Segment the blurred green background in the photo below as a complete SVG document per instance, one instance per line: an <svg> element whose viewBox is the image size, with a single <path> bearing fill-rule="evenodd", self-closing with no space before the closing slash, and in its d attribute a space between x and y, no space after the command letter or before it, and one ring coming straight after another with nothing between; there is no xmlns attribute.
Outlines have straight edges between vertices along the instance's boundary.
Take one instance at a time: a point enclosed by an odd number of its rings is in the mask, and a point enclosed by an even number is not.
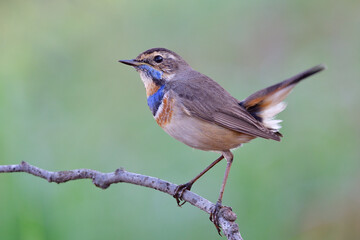
<svg viewBox="0 0 360 240"><path fill-rule="evenodd" d="M118 59L128 59L151 47L166 47L180 54L196 69L217 81L239 99L319 63L324 63L329 67L326 71L301 83L287 99L288 107L279 117L284 120L282 132L284 137L281 143L258 139L235 151L235 160L224 196L224 204L233 207L244 239L360 239L360 158L359 154L360 86L360 1L264 1L111 1L33 1L1 0L0 6L0 164L16 164L23 160L39 167L54 171L81 168L89 168L107 172L123 166L126 170L158 177L178 184L187 182L218 156L214 153L194 150L171 138L157 126L147 106L143 84L135 71L117 62ZM0 174L0 239L219 239L215 229L208 219L208 215L188 204L178 209L174 198L153 190L126 184L117 184L104 191L93 186L88 179L56 185L26 174ZM193 191L215 202L217 198L225 167L224 161L193 186Z"/></svg>

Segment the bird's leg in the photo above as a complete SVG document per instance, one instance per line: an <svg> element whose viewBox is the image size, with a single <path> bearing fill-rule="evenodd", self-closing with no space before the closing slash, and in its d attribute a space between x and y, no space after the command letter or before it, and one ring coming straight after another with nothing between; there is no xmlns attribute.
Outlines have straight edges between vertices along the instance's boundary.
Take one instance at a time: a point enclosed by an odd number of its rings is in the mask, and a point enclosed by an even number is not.
<svg viewBox="0 0 360 240"><path fill-rule="evenodd" d="M184 184L178 185L175 190L173 196L176 199L178 206L182 207L181 206L187 202L182 199L183 194L185 190L190 190L193 184L202 176L214 166L224 158L224 156L222 155L212 163L205 169L199 174L194 178L188 182Z"/></svg>
<svg viewBox="0 0 360 240"><path fill-rule="evenodd" d="M222 207L222 200L225 187L228 177L233 160L233 154L229 151L223 153L227 161L227 164L225 172L224 177L220 191L219 198L210 214L209 220L213 222L217 230L219 235L221 236L221 230L219 224L219 215L218 217L219 212Z"/></svg>

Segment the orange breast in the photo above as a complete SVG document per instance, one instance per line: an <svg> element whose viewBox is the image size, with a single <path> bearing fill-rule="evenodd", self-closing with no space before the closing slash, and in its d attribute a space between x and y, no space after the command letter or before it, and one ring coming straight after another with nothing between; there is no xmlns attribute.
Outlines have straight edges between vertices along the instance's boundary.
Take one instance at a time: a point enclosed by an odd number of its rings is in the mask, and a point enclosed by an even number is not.
<svg viewBox="0 0 360 240"><path fill-rule="evenodd" d="M163 127L169 123L170 123L173 113L173 105L174 99L167 96L165 97L164 97L161 105L155 117L156 121L157 122L159 126Z"/></svg>
<svg viewBox="0 0 360 240"><path fill-rule="evenodd" d="M152 83L146 85L145 88L146 86L146 91L147 97L148 97L154 94L159 90L161 86L159 86L152 82Z"/></svg>

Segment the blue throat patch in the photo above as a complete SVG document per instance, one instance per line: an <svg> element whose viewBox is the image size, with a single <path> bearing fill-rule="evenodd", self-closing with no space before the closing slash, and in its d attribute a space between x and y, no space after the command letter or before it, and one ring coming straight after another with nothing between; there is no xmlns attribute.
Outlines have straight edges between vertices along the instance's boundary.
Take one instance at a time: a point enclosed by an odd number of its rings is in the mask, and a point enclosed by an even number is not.
<svg viewBox="0 0 360 240"><path fill-rule="evenodd" d="M165 85L162 85L155 93L147 98L147 102L149 107L152 112L153 116L155 116L157 112L159 107L161 104L165 93L164 90Z"/></svg>
<svg viewBox="0 0 360 240"><path fill-rule="evenodd" d="M152 79L156 81L160 81L162 77L163 73L162 71L159 71L155 69L148 65L144 64L137 67L138 68L146 72Z"/></svg>

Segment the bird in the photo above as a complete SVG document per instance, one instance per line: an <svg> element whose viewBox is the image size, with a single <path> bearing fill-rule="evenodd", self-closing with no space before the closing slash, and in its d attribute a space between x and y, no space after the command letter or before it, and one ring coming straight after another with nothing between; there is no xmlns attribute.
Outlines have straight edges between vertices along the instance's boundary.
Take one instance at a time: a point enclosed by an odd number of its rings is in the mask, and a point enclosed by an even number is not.
<svg viewBox="0 0 360 240"><path fill-rule="evenodd" d="M210 218L220 235L218 212L222 207L222 200L225 187L233 160L233 150L256 138L263 138L277 141L281 141L280 124L281 120L275 119L276 115L286 109L286 103L283 101L297 84L302 80L325 69L324 65L320 64L283 81L261 90L240 101L233 96L216 82L209 77L195 70L178 54L165 48L153 48L140 53L135 59L124 60L118 62L134 67L144 84L147 97L147 103L157 123L164 131L177 140L195 149L217 152L221 155L199 174L188 182L177 186L173 195L178 205L182 206L185 202L182 197L186 190L190 191L193 184L209 170L222 160L226 158L227 164L218 199L211 212Z"/></svg>

